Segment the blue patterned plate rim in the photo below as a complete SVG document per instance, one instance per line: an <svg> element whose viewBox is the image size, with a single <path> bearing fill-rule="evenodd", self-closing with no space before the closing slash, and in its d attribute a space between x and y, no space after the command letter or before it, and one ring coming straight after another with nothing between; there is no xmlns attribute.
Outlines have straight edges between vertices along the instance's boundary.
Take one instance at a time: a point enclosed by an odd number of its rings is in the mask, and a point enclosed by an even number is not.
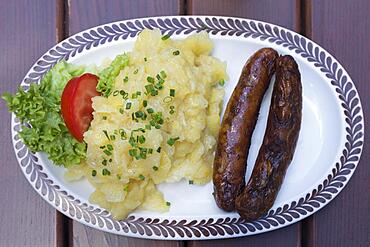
<svg viewBox="0 0 370 247"><path fill-rule="evenodd" d="M131 216L125 220L119 221L114 220L106 210L84 202L72 195L66 190L45 171L44 164L40 161L39 154L30 152L20 139L18 135L21 125L13 113L11 124L13 146L20 166L27 179L39 195L58 210L67 216L89 226L105 231L117 234L142 238L182 240L191 239L212 239L237 237L255 234L273 230L289 225L305 218L322 208L340 192L348 182L355 170L361 156L364 138L364 122L361 102L355 86L348 74L335 58L314 42L288 29L272 24L255 20L231 17L211 16L162 16L120 21L102 25L80 32L62 41L50 49L35 63L22 81L21 86L27 90L30 83L38 83L44 74L61 59L68 59L93 48L112 42L136 37L139 32L145 28L158 28L164 33L173 35L188 34L205 30L212 36L251 38L260 41L265 41L288 49L296 56L302 57L314 67L318 68L336 93L337 98L341 104L346 127L346 141L340 157L332 167L331 172L309 193L280 207L271 210L265 215L256 221L248 222L238 217L219 217L215 216L203 217L141 217Z"/></svg>

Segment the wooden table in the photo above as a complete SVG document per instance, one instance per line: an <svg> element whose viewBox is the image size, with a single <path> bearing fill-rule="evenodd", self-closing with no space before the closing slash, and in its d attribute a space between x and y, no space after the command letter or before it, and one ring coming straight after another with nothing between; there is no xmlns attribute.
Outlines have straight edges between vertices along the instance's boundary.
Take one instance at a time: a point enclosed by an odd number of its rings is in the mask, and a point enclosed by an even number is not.
<svg viewBox="0 0 370 247"><path fill-rule="evenodd" d="M0 93L6 91L15 92L17 86L34 61L53 45L67 37L87 28L104 23L132 18L165 15L213 15L236 16L261 20L277 24L296 31L312 39L326 49L338 59L351 75L361 96L365 119L366 134L369 130L370 98L370 61L368 57L370 53L370 4L368 0L328 0L324 1L314 0L192 0L115 0L108 1L94 0L13 0L0 2L0 46L1 50L0 63ZM361 160L354 175L344 190L326 207L305 220L282 229L258 235L235 239L211 241L155 241L123 237L98 231L71 220L57 212L36 194L23 176L15 158L9 133L10 117L4 102L0 100L1 161L0 168L0 210L1 214L0 233L0 246L169 246L191 246L195 247L218 246L370 246L370 240L370 165L370 154L369 137L365 134L365 144Z"/></svg>

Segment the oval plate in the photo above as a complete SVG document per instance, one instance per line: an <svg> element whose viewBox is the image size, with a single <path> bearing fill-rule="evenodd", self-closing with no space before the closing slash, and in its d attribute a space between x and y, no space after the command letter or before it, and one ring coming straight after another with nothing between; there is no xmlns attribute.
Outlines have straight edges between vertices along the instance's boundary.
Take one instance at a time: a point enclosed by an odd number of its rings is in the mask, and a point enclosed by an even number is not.
<svg viewBox="0 0 370 247"><path fill-rule="evenodd" d="M282 54L290 54L297 60L302 75L303 93L303 116L301 130L294 158L287 172L284 182L273 207L266 215L256 221L248 222L238 217L237 213L227 213L217 208L212 196L212 183L203 186L189 185L185 182L158 185L165 195L166 200L171 202L170 212L162 214L151 212L134 212L125 220L119 221L113 220L108 212L101 208L88 202L88 196L93 190L86 180L67 184L63 179L64 169L53 165L43 153L32 154L19 139L18 132L21 126L13 113L11 126L14 149L23 173L36 191L49 203L67 216L89 226L105 231L122 235L155 239L210 239L236 237L260 233L280 228L300 220L312 214L327 204L341 191L352 175L358 163L362 151L364 131L363 115L360 99L352 80L335 58L318 45L297 33L275 25L253 20L224 17L190 16L148 18L123 21L99 26L79 33L63 41L52 48L37 61L25 77L21 85L26 90L30 83L38 83L43 75L62 58L76 64L99 63L104 59L131 50L137 35L145 28L157 28L175 38L183 38L190 34L204 30L208 32L215 45L213 56L227 62L227 69L230 79L225 85L226 93L224 101L224 108L238 80L242 67L249 56L261 47L272 47ZM262 105L258 122L252 138L252 144L247 162L253 165L261 143L265 129L272 87L270 86ZM247 171L246 180L250 176L252 169L249 164Z"/></svg>

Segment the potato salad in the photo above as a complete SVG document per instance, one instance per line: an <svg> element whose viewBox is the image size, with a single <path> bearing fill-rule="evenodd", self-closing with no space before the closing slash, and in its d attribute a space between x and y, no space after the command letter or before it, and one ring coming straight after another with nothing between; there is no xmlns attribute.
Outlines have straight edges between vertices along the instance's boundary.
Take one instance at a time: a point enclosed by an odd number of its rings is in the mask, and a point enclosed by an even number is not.
<svg viewBox="0 0 370 247"><path fill-rule="evenodd" d="M227 79L226 64L211 55L213 44L206 32L201 32L180 40L175 40L157 30L143 30L138 36L132 51L117 55L114 59L105 61L100 67L92 66L78 66L62 61L55 65L44 77L39 85L33 84L27 92L20 89L16 95L7 94L3 96L9 107L25 125L19 135L33 152L45 152L54 164L66 167L65 180L72 181L86 178L96 189L90 196L90 202L105 208L117 219L123 219L134 210L139 209L162 212L168 211L172 203L157 189L156 184L177 182L184 179L190 184L205 184L211 180L214 155L220 124L220 115L224 93L223 85Z"/></svg>

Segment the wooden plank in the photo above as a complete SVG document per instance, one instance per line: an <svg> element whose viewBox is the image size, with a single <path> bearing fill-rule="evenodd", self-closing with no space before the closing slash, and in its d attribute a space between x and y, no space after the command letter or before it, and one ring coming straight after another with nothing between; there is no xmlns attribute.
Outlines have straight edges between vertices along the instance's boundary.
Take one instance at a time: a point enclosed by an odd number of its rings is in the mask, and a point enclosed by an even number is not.
<svg viewBox="0 0 370 247"><path fill-rule="evenodd" d="M242 0L231 0L227 1L219 0L188 0L188 14L197 15L212 15L225 16L240 17L259 20L269 22L297 31L299 22L298 16L299 12L299 1L293 0L282 0L278 1L272 0L250 0L246 1Z"/></svg>
<svg viewBox="0 0 370 247"><path fill-rule="evenodd" d="M301 246L299 237L297 239L298 231L298 225L296 224L291 227L286 227L281 229L266 233L245 237L228 239L218 240L194 241L188 241L187 247L225 247L223 246L231 247L235 246L236 247L242 246L249 247L268 247L272 246L277 247Z"/></svg>
<svg viewBox="0 0 370 247"><path fill-rule="evenodd" d="M122 247L126 246L133 247L178 247L183 246L182 241L169 241L151 240L135 238L125 237L120 236L103 232L89 227L87 227L80 223L74 221L73 230L74 234L73 239L73 247L91 247L95 246L100 247L113 247L118 246Z"/></svg>
<svg viewBox="0 0 370 247"><path fill-rule="evenodd" d="M216 0L191 0L188 4L188 13L196 15L211 15L234 16L265 21L280 25L299 32L300 28L299 26L300 22L299 18L300 12L299 10L300 6L298 2L294 0L272 1L265 1L253 0L249 1L235 0L230 1ZM220 241L192 241L188 244L195 247L214 246L239 246L247 244L250 246L271 246L272 244L275 246L300 246L301 242L300 232L301 234L301 223L297 223L287 227L271 232L254 236Z"/></svg>
<svg viewBox="0 0 370 247"><path fill-rule="evenodd" d="M131 0L121 1L117 0L111 1L107 4L101 1L95 0L92 1L84 0L82 1L71 1L69 12L70 17L69 24L69 33L72 34L88 28L107 23L127 19L153 16L174 15L178 15L183 11L182 6L182 0L158 0L154 1L148 0ZM87 10L86 6L89 6Z"/></svg>
<svg viewBox="0 0 370 247"><path fill-rule="evenodd" d="M182 1L178 0L162 0L156 1L146 0L110 1L108 5L102 1L96 0L81 0L79 1L71 1L69 8L69 33L73 34L87 28L102 24L120 20L150 16L169 15L177 15L183 11ZM73 242L74 246L97 246L101 247L108 246L167 246L165 247L182 245L182 241L157 241L123 237L117 235L105 233L85 226L74 221L73 226ZM86 6L89 6L87 10Z"/></svg>
<svg viewBox="0 0 370 247"><path fill-rule="evenodd" d="M370 54L369 32L370 28L370 15L369 17L370 3L368 0L349 1L344 0L330 1L319 1L313 0L308 3L308 11L312 10L312 19L308 24L307 30L311 30L310 37L335 56L346 69L350 75L358 90L362 101L363 110L365 115L365 133L369 131L370 122L368 114L370 113L370 103L369 64L368 54ZM368 163L370 159L370 146L366 144L370 142L369 135L365 135L365 144L362 157L356 171L346 187L331 203L310 218L311 231L314 232L307 241L308 246L368 246L370 241L370 236L369 232L370 226L369 214L370 210L370 185L369 181L370 173L370 167Z"/></svg>
<svg viewBox="0 0 370 247"><path fill-rule="evenodd" d="M1 177L0 182L0 196L1 200L0 207L1 214L0 235L0 246L54 246L56 241L55 216L55 210L35 192L25 178L20 169L13 150L10 132L10 115L3 100L0 100L0 143L0 155L1 159L0 166ZM50 47L56 42L56 21L56 7L54 1L38 1L14 0L14 1L0 1L0 31L2 36L0 40L0 46L2 53L0 57L0 94L6 91L14 93L27 71L38 58Z"/></svg>

